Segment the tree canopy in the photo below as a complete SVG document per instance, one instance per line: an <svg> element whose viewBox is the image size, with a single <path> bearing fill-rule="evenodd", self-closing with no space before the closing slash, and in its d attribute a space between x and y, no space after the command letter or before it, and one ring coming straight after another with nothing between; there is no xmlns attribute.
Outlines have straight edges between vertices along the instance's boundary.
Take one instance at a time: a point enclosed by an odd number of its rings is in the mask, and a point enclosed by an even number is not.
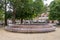
<svg viewBox="0 0 60 40"><path fill-rule="evenodd" d="M16 11L16 15L15 15L17 19L31 19L35 17L39 14L42 13L43 3L43 1L41 0L34 0L36 1L30 0L9 0L11 4L12 5L14 10Z"/></svg>
<svg viewBox="0 0 60 40"><path fill-rule="evenodd" d="M50 7L50 11L49 18L52 20L60 20L60 2L55 0L56 1L51 2Z"/></svg>
<svg viewBox="0 0 60 40"><path fill-rule="evenodd" d="M4 1L0 0L0 20L3 20L4 18L4 13L3 6L3 2Z"/></svg>

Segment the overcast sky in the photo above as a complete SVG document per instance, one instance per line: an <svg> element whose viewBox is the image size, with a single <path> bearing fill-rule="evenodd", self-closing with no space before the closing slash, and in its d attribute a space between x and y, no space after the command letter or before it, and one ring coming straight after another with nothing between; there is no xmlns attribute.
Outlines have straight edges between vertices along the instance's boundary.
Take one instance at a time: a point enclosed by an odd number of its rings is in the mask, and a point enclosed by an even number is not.
<svg viewBox="0 0 60 40"><path fill-rule="evenodd" d="M47 2L48 6L53 0L48 0L43 2L45 3L43 4L46 4Z"/></svg>

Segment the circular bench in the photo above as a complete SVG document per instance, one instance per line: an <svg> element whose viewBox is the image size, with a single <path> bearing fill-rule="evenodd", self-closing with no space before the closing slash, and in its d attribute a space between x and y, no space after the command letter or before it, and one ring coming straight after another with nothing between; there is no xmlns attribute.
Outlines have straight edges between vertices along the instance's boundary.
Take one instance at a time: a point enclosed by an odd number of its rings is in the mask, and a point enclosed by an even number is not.
<svg viewBox="0 0 60 40"><path fill-rule="evenodd" d="M13 25L5 27L5 30L15 32L50 32L55 30L57 28L55 26L51 25Z"/></svg>

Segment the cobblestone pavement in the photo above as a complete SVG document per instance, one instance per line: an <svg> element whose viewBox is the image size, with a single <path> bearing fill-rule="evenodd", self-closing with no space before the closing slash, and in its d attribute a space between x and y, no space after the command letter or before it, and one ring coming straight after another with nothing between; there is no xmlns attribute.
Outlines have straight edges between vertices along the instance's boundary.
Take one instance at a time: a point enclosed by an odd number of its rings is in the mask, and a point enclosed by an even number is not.
<svg viewBox="0 0 60 40"><path fill-rule="evenodd" d="M18 33L8 32L3 29L0 29L0 40L60 40L60 28L57 28L55 32L45 33Z"/></svg>

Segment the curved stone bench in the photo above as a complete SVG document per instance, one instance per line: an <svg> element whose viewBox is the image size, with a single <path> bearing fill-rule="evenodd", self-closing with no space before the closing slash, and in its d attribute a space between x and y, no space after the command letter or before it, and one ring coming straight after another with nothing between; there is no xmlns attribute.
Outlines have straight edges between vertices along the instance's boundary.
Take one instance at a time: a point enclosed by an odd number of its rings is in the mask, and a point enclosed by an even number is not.
<svg viewBox="0 0 60 40"><path fill-rule="evenodd" d="M47 25L42 26L44 25L11 25L13 26L9 26L5 27L5 30L15 32L50 32L55 30L56 28L56 27L48 25L46 26Z"/></svg>

